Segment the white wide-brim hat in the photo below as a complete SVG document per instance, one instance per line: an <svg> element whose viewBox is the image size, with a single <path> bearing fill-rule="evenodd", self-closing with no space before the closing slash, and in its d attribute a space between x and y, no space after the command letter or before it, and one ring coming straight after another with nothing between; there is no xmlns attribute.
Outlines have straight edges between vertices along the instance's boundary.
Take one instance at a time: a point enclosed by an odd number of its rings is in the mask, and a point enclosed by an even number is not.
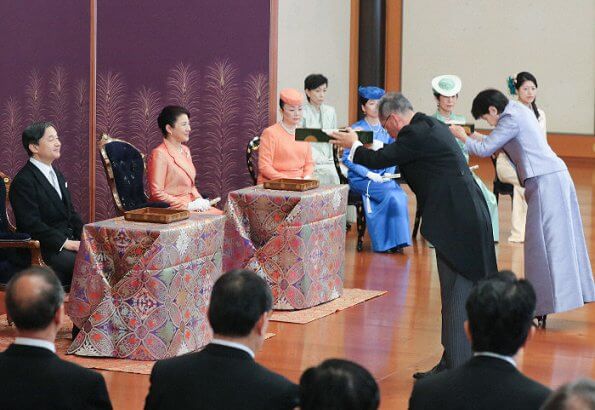
<svg viewBox="0 0 595 410"><path fill-rule="evenodd" d="M461 79L455 75L439 75L441 76L434 77L431 82L433 90L437 93L444 96L448 97L457 95L461 91L462 85Z"/></svg>

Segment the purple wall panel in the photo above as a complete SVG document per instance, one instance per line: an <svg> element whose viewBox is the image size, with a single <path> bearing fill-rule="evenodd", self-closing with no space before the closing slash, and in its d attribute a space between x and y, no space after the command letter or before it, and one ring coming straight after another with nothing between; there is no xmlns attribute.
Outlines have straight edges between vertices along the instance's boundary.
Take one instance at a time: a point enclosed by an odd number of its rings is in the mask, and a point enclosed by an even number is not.
<svg viewBox="0 0 595 410"><path fill-rule="evenodd" d="M228 0L193 1L171 0L166 2L155 0L131 1L103 0L98 3L98 83L97 126L98 138L104 133L129 141L146 154L163 140L156 124L156 118L163 105L175 103L186 106L191 112L193 129L189 144L197 171L197 184L200 192L211 197L224 196L231 190L248 185L250 181L245 164L245 149L247 142L267 125L268 101L269 0L243 2ZM96 220L113 216L114 211L103 170L98 160L96 200L97 204Z"/></svg>
<svg viewBox="0 0 595 410"><path fill-rule="evenodd" d="M62 141L62 156L55 164L64 174L68 182L75 206L85 220L88 212L87 142L88 128L88 25L89 15L88 2L77 0L48 1L44 0L24 0L20 1L4 1L0 3L0 93L0 169L13 177L28 159L21 142L21 134L24 128L33 121L48 120L55 124Z"/></svg>

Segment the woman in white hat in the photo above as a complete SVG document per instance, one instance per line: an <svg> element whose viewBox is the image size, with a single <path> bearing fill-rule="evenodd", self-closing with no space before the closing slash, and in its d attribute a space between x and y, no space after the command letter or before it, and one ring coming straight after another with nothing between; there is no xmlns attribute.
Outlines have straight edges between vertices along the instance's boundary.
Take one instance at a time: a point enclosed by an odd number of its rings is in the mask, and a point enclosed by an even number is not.
<svg viewBox="0 0 595 410"><path fill-rule="evenodd" d="M462 87L461 79L455 75L441 75L432 79L432 87L434 95L437 101L437 111L432 116L445 123L461 125L466 123L465 116L454 114L454 108L458 99L458 95ZM499 235L498 206L495 195L491 192L479 177L472 171L474 178L481 190L488 207L491 219L494 241L498 243ZM457 141L468 163L469 161L469 155L467 150L462 142L458 140Z"/></svg>

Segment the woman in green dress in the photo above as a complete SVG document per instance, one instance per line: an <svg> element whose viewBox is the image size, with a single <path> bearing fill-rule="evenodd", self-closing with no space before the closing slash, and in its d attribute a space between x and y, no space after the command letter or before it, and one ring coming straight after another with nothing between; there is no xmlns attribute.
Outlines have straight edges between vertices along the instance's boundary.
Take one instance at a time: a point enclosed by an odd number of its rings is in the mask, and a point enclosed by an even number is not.
<svg viewBox="0 0 595 410"><path fill-rule="evenodd" d="M454 114L454 108L458 99L458 95L462 87L462 83L459 77L454 75L442 75L435 77L432 81L432 87L434 95L437 101L437 109L433 116L444 123L461 125L466 123L465 116ZM472 171L475 180L482 192L488 207L491 219L494 241L498 243L499 237L498 205L495 195L490 191L479 177ZM457 140L457 141L468 163L469 161L469 154L464 144Z"/></svg>

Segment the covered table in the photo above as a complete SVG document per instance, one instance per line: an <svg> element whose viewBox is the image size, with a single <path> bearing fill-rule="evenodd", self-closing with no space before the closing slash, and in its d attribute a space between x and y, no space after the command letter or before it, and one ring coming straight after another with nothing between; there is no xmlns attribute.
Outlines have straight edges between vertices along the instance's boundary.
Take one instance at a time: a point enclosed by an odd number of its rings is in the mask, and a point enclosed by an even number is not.
<svg viewBox="0 0 595 410"><path fill-rule="evenodd" d="M207 215L192 213L190 219L165 225L125 221L122 217L85 225L74 271L67 312L80 331L67 352L87 356L115 357L140 360L155 360L179 355L200 348L209 342L212 336L207 319L207 309L213 283L221 274L224 216Z"/></svg>
<svg viewBox="0 0 595 410"><path fill-rule="evenodd" d="M224 250L224 270L243 268L253 270L266 279L272 290L275 309L305 309L341 296L343 288L345 248L345 215L347 203L348 185L333 185L302 192L268 190L260 186L250 187L231 192L226 206L227 215Z"/></svg>

